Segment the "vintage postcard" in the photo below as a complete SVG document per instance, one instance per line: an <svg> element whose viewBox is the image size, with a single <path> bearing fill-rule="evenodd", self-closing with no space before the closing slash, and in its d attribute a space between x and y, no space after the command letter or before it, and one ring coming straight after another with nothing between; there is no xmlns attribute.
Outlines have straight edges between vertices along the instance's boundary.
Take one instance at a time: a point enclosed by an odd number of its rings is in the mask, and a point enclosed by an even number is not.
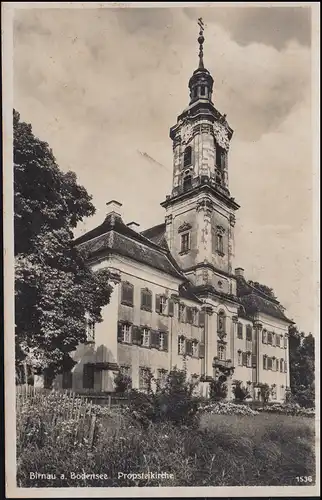
<svg viewBox="0 0 322 500"><path fill-rule="evenodd" d="M295 497L319 495L320 446L319 421L319 232L319 127L319 3L177 3L3 2L4 191L5 267L6 497L10 498L89 497Z"/></svg>

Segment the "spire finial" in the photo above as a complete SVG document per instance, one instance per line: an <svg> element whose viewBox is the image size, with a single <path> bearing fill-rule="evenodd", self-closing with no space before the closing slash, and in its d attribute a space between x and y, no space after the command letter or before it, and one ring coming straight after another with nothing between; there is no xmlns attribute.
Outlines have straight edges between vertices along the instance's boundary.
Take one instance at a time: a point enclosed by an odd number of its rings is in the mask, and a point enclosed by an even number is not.
<svg viewBox="0 0 322 500"><path fill-rule="evenodd" d="M199 69L204 69L203 56L203 46L204 40L205 40L203 35L204 29L204 24L202 18L198 18L198 24L200 28L198 40L199 46Z"/></svg>

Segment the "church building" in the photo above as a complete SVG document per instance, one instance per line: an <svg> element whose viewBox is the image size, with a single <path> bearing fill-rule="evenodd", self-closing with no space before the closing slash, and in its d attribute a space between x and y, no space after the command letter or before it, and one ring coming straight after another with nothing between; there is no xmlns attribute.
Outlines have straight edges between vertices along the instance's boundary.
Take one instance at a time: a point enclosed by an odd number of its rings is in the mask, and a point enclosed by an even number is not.
<svg viewBox="0 0 322 500"><path fill-rule="evenodd" d="M149 371L162 383L172 367L186 368L189 376L200 377L200 390L204 396L209 395L209 382L222 376L228 387L228 399L233 397L232 386L240 380L254 399L260 399L260 384L267 383L271 390L271 399L282 402L289 387L289 361L288 328L292 321L284 314L284 309L267 288L248 280L241 267L234 268L234 243L235 213L240 207L229 191L229 149L233 134L224 114L217 110L212 100L214 81L203 61L203 26L200 22L199 42L199 64L189 80L189 104L180 114L170 132L173 148L173 178L171 192L161 204L165 212L164 222L139 233L137 224L124 222L121 203L114 200L107 204L108 211L102 224L78 238L74 244L85 250L93 269L107 268L111 273L113 287L110 302L102 311L103 322L95 325L88 319L88 341L78 347L74 354L75 366L71 372L59 375L55 382L57 386L82 391L113 391L115 375L120 372L131 377L133 388L145 390Z"/></svg>

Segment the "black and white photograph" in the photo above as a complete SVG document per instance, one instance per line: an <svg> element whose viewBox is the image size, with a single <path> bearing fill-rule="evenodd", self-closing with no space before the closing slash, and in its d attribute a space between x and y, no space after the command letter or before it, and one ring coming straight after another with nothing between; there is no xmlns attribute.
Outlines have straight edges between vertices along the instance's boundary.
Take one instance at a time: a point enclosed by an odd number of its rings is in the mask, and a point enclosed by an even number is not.
<svg viewBox="0 0 322 500"><path fill-rule="evenodd" d="M319 288L319 174L317 152L319 144L319 3L241 2L211 3L131 2L127 3L3 2L4 176L6 482L7 498L86 497L237 497L281 496L295 497L319 495Z"/></svg>

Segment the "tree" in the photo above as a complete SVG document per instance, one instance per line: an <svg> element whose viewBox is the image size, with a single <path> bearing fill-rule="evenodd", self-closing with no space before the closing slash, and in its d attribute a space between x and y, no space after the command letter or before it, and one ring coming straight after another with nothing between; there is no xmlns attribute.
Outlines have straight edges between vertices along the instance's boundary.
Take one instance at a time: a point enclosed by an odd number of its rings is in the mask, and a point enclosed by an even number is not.
<svg viewBox="0 0 322 500"><path fill-rule="evenodd" d="M23 364L32 367L33 371L47 375L49 381L58 372L73 365L70 354L78 345L86 340L86 312L94 322L101 322L101 308L108 303L111 291L109 280L109 273L105 270L94 272L86 265L86 257L73 243L73 230L83 218L94 214L95 209L85 188L77 184L76 175L72 172L63 173L59 168L52 151L47 144L34 136L31 125L21 122L19 113L13 110L14 184L15 276L15 321L16 365L18 373Z"/></svg>
<svg viewBox="0 0 322 500"><path fill-rule="evenodd" d="M243 387L241 381L237 381L236 380L235 385L233 388L233 393L236 400L241 402L245 400L250 397L250 394L247 388Z"/></svg>
<svg viewBox="0 0 322 500"><path fill-rule="evenodd" d="M299 332L298 328L294 325L291 325L289 329L289 345L290 367L290 383L293 400L301 405L301 406L310 407L314 406L315 392L315 341L312 334L306 335L302 332Z"/></svg>
<svg viewBox="0 0 322 500"><path fill-rule="evenodd" d="M268 403L270 395L271 395L271 390L268 384L266 383L261 383L263 384L259 384L258 386L260 390L260 397L263 404L264 405Z"/></svg>

